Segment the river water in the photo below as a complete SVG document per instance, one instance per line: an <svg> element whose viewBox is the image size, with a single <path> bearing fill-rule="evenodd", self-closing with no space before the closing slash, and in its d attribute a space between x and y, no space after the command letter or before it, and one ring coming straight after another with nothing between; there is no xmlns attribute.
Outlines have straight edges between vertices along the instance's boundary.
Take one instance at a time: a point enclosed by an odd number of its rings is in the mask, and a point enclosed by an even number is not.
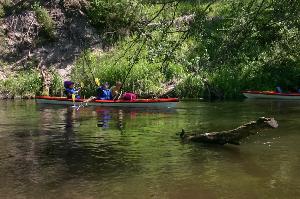
<svg viewBox="0 0 300 199"><path fill-rule="evenodd" d="M180 102L176 109L129 109L90 107L85 107L78 110L61 106L38 105L32 100L26 101L0 101L0 198L11 198L15 199L32 198L71 199L118 198L127 199L158 198L184 199L246 198L278 198L283 199L300 198L300 102L284 101L246 101L224 102ZM182 143L179 138L178 133L182 129L189 131L211 131L232 129L242 124L256 119L261 116L276 117L280 128L263 131L244 140L240 146L225 145L221 146L186 143Z"/></svg>

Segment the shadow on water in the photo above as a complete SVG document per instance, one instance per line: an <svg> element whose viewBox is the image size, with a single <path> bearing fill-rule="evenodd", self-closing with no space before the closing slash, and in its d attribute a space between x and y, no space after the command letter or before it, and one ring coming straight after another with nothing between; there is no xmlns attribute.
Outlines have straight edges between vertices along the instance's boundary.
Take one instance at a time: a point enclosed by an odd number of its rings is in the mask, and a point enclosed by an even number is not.
<svg viewBox="0 0 300 199"><path fill-rule="evenodd" d="M225 102L205 103L193 102L181 103L177 109L138 109L91 107L83 107L78 110L61 106L37 105L31 102L18 102L3 104L0 108L0 198L137 198L258 198L262 195L266 198L291 198L300 192L293 188L300 183L299 162L299 103L277 102L247 101L243 102ZM260 116L273 116L278 120L280 127L276 130L262 132L245 140L240 146L216 146L196 144L183 144L176 133L183 128L189 131L195 130L206 132L231 129Z"/></svg>
<svg viewBox="0 0 300 199"><path fill-rule="evenodd" d="M75 180L96 180L105 184L117 178L125 178L141 170L141 160L143 155L137 151L131 149L130 144L121 133L125 131L127 121L139 119L140 115L170 114L170 110L159 110L96 108L85 108L78 111L71 107L67 108L59 106L47 107L49 106L37 106L35 112L34 108L30 107L30 111L24 110L18 110L10 112L14 118L15 124L10 126L9 136L1 140L2 148L0 170L0 179L5 180L10 186L1 186L0 191L0 198L7 198L11 193L20 192L15 195L16 198L26 196L30 198L40 198L43 194L43 190L59 190L61 186L65 186L65 182L71 182ZM5 124L11 124L8 119ZM99 121L104 124L99 127ZM31 116L29 119L26 114ZM20 116L20 120L16 119Z"/></svg>
<svg viewBox="0 0 300 199"><path fill-rule="evenodd" d="M61 167L68 172L63 172L61 178L73 178L78 175L89 176L109 176L110 174L123 173L126 169L126 173L134 172L139 170L138 166L139 156L143 155L136 152L136 157L124 158L130 149L122 146L131 145L122 138L122 133L126 132L126 122L133 121L139 119L140 115L144 116L147 115L155 117L158 113L163 115L172 113L176 110L150 109L129 109L107 108L100 107L94 108L87 107L77 110L71 107L54 106L49 108L49 106L37 106L40 115L37 129L27 130L26 129L14 131L14 138L20 148L27 148L17 156L16 162L23 162L28 156L23 153L30 152L39 166L43 167L46 165L55 165L56 168ZM27 139L30 143L30 148L26 143ZM64 179L59 182L64 184Z"/></svg>
<svg viewBox="0 0 300 199"><path fill-rule="evenodd" d="M71 173L81 172L85 173L92 172L107 174L110 172L116 172L125 168L131 168L135 171L135 166L132 166L136 160L129 160L123 161L123 155L126 154L126 150L122 147L118 147L121 143L122 140L118 140L126 130L126 122L137 118L139 114L145 115L149 114L151 115L159 113L164 114L174 113L175 110L153 109L126 109L98 107L94 108L87 107L77 110L71 107L66 108L58 106L50 109L46 106L39 106L42 118L47 130L50 124L59 128L60 130L47 140L43 142L43 149L40 156L47 159L49 158L49 163L53 162L53 159L62 159L72 172ZM63 120L55 124L52 123L57 115ZM109 139L110 134L117 137L116 139ZM81 128L81 124L87 122L83 128ZM56 113L54 114L49 114L49 112ZM98 172L104 170L106 172Z"/></svg>

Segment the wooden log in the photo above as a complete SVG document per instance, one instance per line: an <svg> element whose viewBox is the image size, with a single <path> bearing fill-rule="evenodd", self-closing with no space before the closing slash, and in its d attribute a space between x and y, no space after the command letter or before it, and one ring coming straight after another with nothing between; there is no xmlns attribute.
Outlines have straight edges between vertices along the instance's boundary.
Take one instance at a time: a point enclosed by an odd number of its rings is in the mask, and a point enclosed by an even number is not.
<svg viewBox="0 0 300 199"><path fill-rule="evenodd" d="M180 135L181 139L185 141L188 141L204 143L209 143L222 145L227 144L231 144L238 145L240 144L240 140L257 133L260 131L270 128L275 128L279 127L277 121L273 118L269 118L261 117L256 121L252 121L236 128L232 130L218 132L202 133L192 133L194 134L186 133L183 129Z"/></svg>

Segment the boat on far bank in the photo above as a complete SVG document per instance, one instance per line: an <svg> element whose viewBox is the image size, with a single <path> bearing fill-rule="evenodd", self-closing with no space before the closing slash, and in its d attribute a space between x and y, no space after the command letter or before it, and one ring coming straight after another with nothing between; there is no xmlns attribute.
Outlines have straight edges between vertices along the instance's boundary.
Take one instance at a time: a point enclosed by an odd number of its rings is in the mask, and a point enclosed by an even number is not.
<svg viewBox="0 0 300 199"><path fill-rule="evenodd" d="M168 108L175 107L179 101L179 99L177 98L156 98L152 99L146 99L124 100L93 100L87 103L88 106L98 106L117 107L147 107ZM74 103L72 99L68 99L65 97L58 97L42 96L38 96L36 97L35 98L37 103L42 104L46 104L67 105L74 105L78 106L81 104L86 103L86 99L75 99Z"/></svg>
<svg viewBox="0 0 300 199"><path fill-rule="evenodd" d="M273 99L290 100L300 100L300 93L283 93L272 91L241 91L242 94L246 97L250 99Z"/></svg>

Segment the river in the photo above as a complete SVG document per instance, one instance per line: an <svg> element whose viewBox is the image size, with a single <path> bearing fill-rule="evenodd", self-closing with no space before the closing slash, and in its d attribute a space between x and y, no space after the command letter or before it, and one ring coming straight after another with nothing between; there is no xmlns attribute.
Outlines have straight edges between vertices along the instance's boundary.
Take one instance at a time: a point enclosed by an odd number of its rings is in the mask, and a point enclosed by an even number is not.
<svg viewBox="0 0 300 199"><path fill-rule="evenodd" d="M195 199L202 198L209 199L226 198L231 199L276 198L285 199L300 198L300 102L284 101L245 101L223 102L180 102L177 108L171 109L130 109L91 107L83 107L78 110L61 106L43 105L37 105L33 99L25 101L0 101L0 198L27 199L38 199L42 198L57 199L92 199L96 198L127 199L155 198L160 199ZM232 129L242 124L256 119L261 116L275 117L279 124L279 128L263 131L244 140L240 146L227 145L223 146L209 145L194 143L181 143L178 134L182 129L189 131L197 130L202 132Z"/></svg>

